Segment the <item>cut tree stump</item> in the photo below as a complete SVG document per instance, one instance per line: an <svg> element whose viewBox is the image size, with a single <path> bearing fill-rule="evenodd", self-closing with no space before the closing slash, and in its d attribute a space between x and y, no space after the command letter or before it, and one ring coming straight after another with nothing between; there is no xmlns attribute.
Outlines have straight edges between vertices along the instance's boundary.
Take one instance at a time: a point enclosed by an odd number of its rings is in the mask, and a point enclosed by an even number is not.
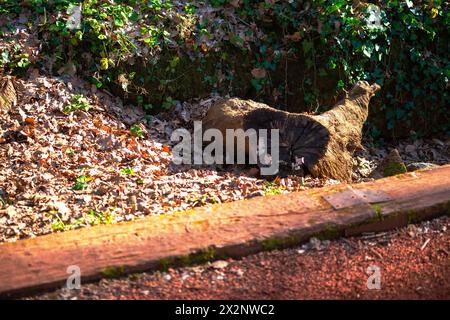
<svg viewBox="0 0 450 320"><path fill-rule="evenodd" d="M319 115L299 114L277 110L262 103L234 98L221 101L211 107L203 121L203 131L212 128L219 129L225 138L227 129L240 129L244 130L253 129L280 129L280 144L279 148L280 162L280 168L293 172L297 171L298 163L303 167L301 171L307 171L316 177L320 176L345 181L351 181L351 176L353 163L352 156L355 150L361 149L362 127L368 116L368 107L370 99L381 87L377 84L370 84L364 81L359 81L353 87L345 98L340 101L330 110ZM267 146L270 155L270 139ZM249 149L246 144L246 153Z"/></svg>

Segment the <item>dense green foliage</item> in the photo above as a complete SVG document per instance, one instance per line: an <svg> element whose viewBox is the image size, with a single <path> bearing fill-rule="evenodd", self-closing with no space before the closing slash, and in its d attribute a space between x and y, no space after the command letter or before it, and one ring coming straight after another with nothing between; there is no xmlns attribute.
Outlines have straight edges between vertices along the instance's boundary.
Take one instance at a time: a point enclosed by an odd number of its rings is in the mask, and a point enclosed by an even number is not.
<svg viewBox="0 0 450 320"><path fill-rule="evenodd" d="M169 109L180 99L192 97L211 91L234 94L268 102L280 108L295 111L317 111L326 109L350 85L360 79L377 82L382 85L382 91L374 100L367 129L372 136L421 135L442 132L450 133L448 79L450 75L449 50L449 5L442 1L374 1L370 2L337 0L299 1L268 0L264 1L232 0L187 1L182 4L161 0L133 0L117 1L83 0L81 25L70 25L70 17L80 0L28 0L26 8L11 0L0 0L0 12L9 13L31 12L32 17L29 23L35 26L39 35L45 42L45 52L52 55L52 70L73 70L87 77L98 87L106 86L123 92L148 109ZM26 58L17 47L15 52L1 52L0 64L7 70L28 67Z"/></svg>

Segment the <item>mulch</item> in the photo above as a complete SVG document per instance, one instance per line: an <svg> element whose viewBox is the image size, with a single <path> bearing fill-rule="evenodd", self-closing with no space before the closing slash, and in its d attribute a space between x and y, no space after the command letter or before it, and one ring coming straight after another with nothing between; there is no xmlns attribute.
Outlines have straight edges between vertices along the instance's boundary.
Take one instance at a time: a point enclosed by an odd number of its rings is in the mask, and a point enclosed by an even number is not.
<svg viewBox="0 0 450 320"><path fill-rule="evenodd" d="M166 272L156 272L131 275L121 279L104 279L97 283L83 284L81 290L70 290L64 289L27 299L450 299L450 218L446 216L388 232L366 234L359 237L329 241L323 241L313 238L308 243L296 248L279 251L264 252L246 257L240 260L218 261L204 265L177 269L170 269ZM373 268L378 268L380 275L380 289L368 289L367 284L369 276L373 274Z"/></svg>

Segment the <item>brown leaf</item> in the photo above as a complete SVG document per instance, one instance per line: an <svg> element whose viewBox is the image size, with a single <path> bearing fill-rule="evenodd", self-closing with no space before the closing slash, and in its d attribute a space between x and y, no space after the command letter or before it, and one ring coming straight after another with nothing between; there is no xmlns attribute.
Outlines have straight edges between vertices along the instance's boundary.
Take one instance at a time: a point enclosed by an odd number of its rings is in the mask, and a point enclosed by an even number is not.
<svg viewBox="0 0 450 320"><path fill-rule="evenodd" d="M162 148L163 152L170 153L170 147L169 146L163 145Z"/></svg>
<svg viewBox="0 0 450 320"><path fill-rule="evenodd" d="M301 37L300 32L296 31L298 32L296 32L291 35L290 34L290 39L295 42L297 42L301 40Z"/></svg>
<svg viewBox="0 0 450 320"><path fill-rule="evenodd" d="M35 126L36 122L36 119L32 117L27 117L26 119L25 117L25 122L26 124L31 126Z"/></svg>
<svg viewBox="0 0 450 320"><path fill-rule="evenodd" d="M405 148L405 152L410 153L416 151L416 147L413 145L407 145Z"/></svg>
<svg viewBox="0 0 450 320"><path fill-rule="evenodd" d="M251 72L252 76L256 79L262 79L266 77L266 70L263 68L254 68Z"/></svg>

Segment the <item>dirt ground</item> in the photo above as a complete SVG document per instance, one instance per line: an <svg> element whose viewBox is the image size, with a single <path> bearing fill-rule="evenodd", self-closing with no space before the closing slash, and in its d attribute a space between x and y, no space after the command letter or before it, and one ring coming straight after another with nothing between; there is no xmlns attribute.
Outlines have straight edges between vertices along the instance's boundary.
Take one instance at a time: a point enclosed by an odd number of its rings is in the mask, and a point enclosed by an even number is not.
<svg viewBox="0 0 450 320"><path fill-rule="evenodd" d="M240 260L217 261L204 265L175 269L170 269L166 272L155 272L131 275L120 279L104 279L97 283L83 284L80 290L61 289L52 293L31 297L31 299L450 299L450 217L440 218L388 232L365 234L359 237L329 241L323 241L313 238L308 243L296 248L278 251L264 252L246 257ZM379 270L379 287L376 279Z"/></svg>

